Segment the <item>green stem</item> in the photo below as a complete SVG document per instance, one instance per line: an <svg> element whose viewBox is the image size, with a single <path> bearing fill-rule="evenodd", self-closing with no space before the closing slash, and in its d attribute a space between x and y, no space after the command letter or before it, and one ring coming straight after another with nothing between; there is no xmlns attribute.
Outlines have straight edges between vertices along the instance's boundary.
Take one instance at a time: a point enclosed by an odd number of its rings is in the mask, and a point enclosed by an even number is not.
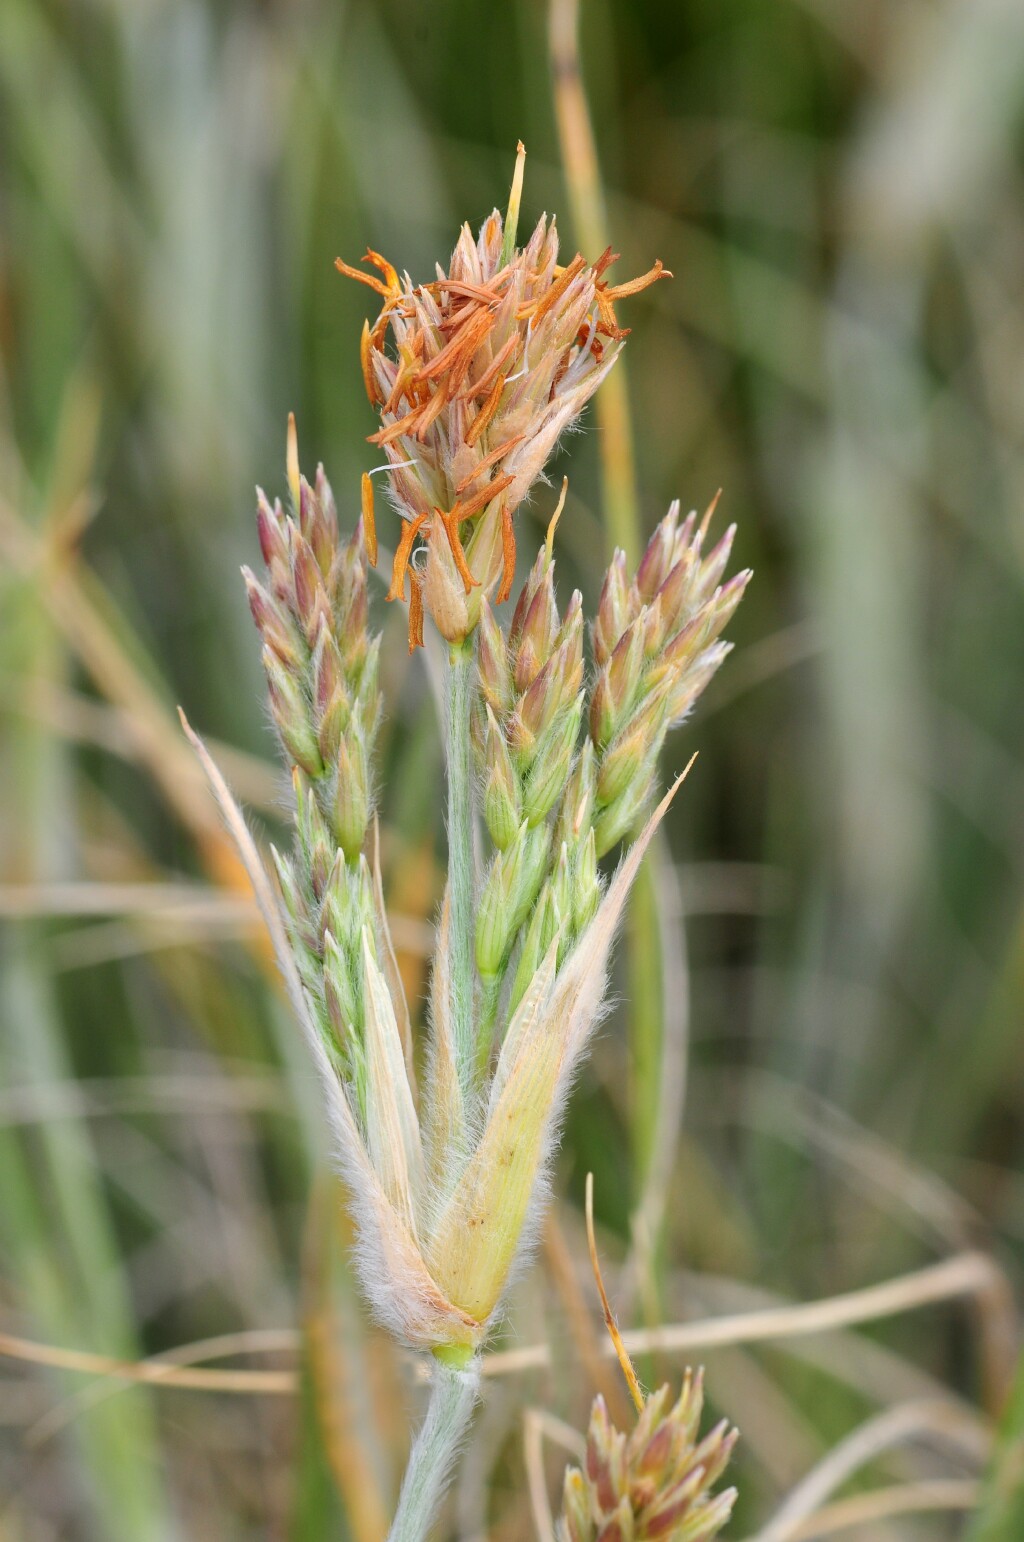
<svg viewBox="0 0 1024 1542"><path fill-rule="evenodd" d="M476 1401L480 1381L479 1361L474 1359L463 1369L438 1361L433 1364L431 1397L425 1418L411 1451L394 1520L387 1542L422 1542L428 1535L447 1486Z"/></svg>
<svg viewBox="0 0 1024 1542"><path fill-rule="evenodd" d="M452 1028L462 1093L468 1101L474 1087L476 1064L474 1021L475 951L475 872L473 826L473 778L470 724L474 670L473 643L451 648L446 697L446 745L448 780L448 834L450 902L450 963Z"/></svg>

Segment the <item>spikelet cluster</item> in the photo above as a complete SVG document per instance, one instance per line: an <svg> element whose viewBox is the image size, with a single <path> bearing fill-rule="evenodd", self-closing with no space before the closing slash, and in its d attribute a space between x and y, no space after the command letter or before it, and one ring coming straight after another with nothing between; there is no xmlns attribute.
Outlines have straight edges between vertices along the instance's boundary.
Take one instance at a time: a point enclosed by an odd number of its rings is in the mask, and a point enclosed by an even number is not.
<svg viewBox="0 0 1024 1542"><path fill-rule="evenodd" d="M484 819L495 849L482 889L476 924L476 956L485 1003L496 1017L501 981L509 979L507 1009L514 1012L547 949L557 940L559 960L564 959L596 911L602 890L597 862L637 825L656 785L658 761L668 729L682 720L731 649L720 637L750 578L748 570L721 584L735 533L733 526L705 557L702 550L714 503L698 526L696 512L681 520L675 503L657 528L634 574L618 550L607 572L592 633L593 676L589 691L584 684L582 600L576 591L562 615L557 607L551 551L543 547L520 593L506 639L487 600L482 601L477 650L479 695L474 725Z"/></svg>
<svg viewBox="0 0 1024 1542"><path fill-rule="evenodd" d="M634 576L629 576L625 555L617 550L605 577L592 636L597 677L590 703L589 730L596 757L595 832L598 856L605 854L630 830L650 795L667 730L681 722L732 648L719 637L739 603L751 575L747 569L720 586L736 533L733 525L706 557L701 551L717 498L698 525L694 511L680 524L679 502L673 504L651 539Z"/></svg>
<svg viewBox="0 0 1024 1542"><path fill-rule="evenodd" d="M580 730L585 705L582 596L574 592L563 615L559 613L554 586L554 563L546 546L541 550L517 600L506 638L486 598L482 603L478 642L479 697L474 718L474 739L481 775L483 816L495 850L483 884L476 925L476 960L486 996L492 995L508 970L514 946L523 932L508 1006L515 1009L556 936L562 958L595 914L600 894L594 846L583 820L576 819L579 784L588 780L586 764L578 764Z"/></svg>
<svg viewBox="0 0 1024 1542"><path fill-rule="evenodd" d="M618 553L607 574L593 634L593 674L587 688L582 598L578 592L559 610L550 544L540 550L505 628L484 595L475 638L476 695L471 727L479 771L478 804L494 850L479 880L475 910L474 1057L469 1067L461 1059L453 1020L451 907L444 906L434 961L426 1077L418 1093L413 1075L409 1016L391 945L379 878L365 851L372 813L372 748L378 719L377 640L368 633L366 543L362 528L340 542L331 491L321 471L311 488L294 468L293 513L259 500L258 525L267 583L246 575L253 614L261 631L272 713L293 768L297 841L291 857L275 856L291 946L307 1008L336 1077L342 1157L359 1209L364 1284L379 1314L406 1343L440 1353L469 1354L480 1343L502 1301L547 1160L568 1086L599 1014L613 933L639 862L668 801L663 800L604 891L597 859L639 814L652 789L656 756L668 725L683 715L726 654L718 636L741 595L747 574L721 587L732 532L705 558L701 551L707 523L669 511L632 577Z"/></svg>
<svg viewBox="0 0 1024 1542"><path fill-rule="evenodd" d="M279 903L231 797L198 740L192 737L246 862L322 1082L358 1223L360 1276L377 1314L403 1343L460 1362L477 1350L496 1316L535 1212L568 1089L602 1009L610 949L631 886L671 791L642 824L665 731L683 716L726 653L719 638L748 575L720 587L732 534L704 557L706 523L669 511L633 576L617 553L602 589L588 679L582 597L558 608L550 534L504 624L497 613L513 586L515 510L623 345L613 305L662 273L660 264L634 283L611 287L604 275L614 256L560 265L554 223L542 219L523 251L515 248L518 179L507 219L493 213L476 240L464 229L447 273L416 287L371 253L383 311L362 340L366 387L382 418L376 440L401 520L389 598L409 596L411 642L421 641L424 606L451 646L452 679L462 681L477 762L476 809L465 760L465 834L479 812L490 843L475 873L468 840L442 907L432 967L428 1033L420 1086L414 1074L410 1018L391 942L375 849L373 750L380 713L376 639L369 630L367 580L378 551L372 494L364 477L361 518L350 540L340 538L334 500L321 470L312 486L301 477L293 426L288 451L291 511L260 496L257 523L266 576L245 575L266 671L271 712L295 781L295 850L276 859ZM639 822L642 826L606 883L598 859Z"/></svg>
<svg viewBox="0 0 1024 1542"><path fill-rule="evenodd" d="M545 546L527 577L506 631L485 599L477 639L474 733L481 770L479 801L495 850L479 887L476 932L478 1054L470 1068L460 1063L453 1018L451 906L444 904L434 958L426 1074L419 1090L413 1075L409 1015L393 953L377 866L366 859L372 815L372 747L378 719L377 641L367 630L367 552L360 527L347 543L338 538L333 500L322 471L311 488L294 467L292 513L260 499L257 518L267 582L246 575L253 615L261 632L272 714L293 769L297 841L291 857L275 856L290 945L307 1016L326 1055L336 1134L360 1223L362 1281L379 1315L406 1344L447 1356L471 1355L494 1319L518 1255L572 1076L599 1015L613 934L644 851L669 800L664 798L603 892L597 864L594 822L600 756L587 732L582 599L576 592L563 612L556 605L552 552ZM500 1033L495 1011L500 996L506 1005Z"/></svg>
<svg viewBox="0 0 1024 1542"><path fill-rule="evenodd" d="M373 274L337 261L338 270L370 286L384 301L376 323L365 325L360 354L366 391L382 422L370 440L384 452L391 500L402 519L388 599L410 598L410 648L421 642L424 605L447 640L459 643L477 623L481 594L496 590L499 604L512 592L515 560L514 513L539 478L561 434L573 424L616 359L627 331L618 325L614 303L666 275L660 261L642 277L614 286L605 275L617 256L609 249L591 264L579 253L561 265L555 220L541 217L524 249L514 247L524 153L521 146L508 217L494 209L475 239L468 225L462 229L447 271L438 266L436 280L415 285L375 251L365 255ZM364 476L364 513L373 510L369 473ZM412 560L417 545L424 553L424 565Z"/></svg>
<svg viewBox="0 0 1024 1542"><path fill-rule="evenodd" d="M593 1404L583 1468L570 1467L565 1476L562 1512L556 1529L559 1542L696 1542L710 1542L728 1521L736 1496L736 1489L712 1492L727 1465L738 1435L724 1420L702 1439L698 1436L703 1403L702 1376L687 1373L680 1396L673 1405L667 1384L646 1399L634 1429L627 1434L617 1430L611 1422L603 1399L599 1395Z"/></svg>
<svg viewBox="0 0 1024 1542"><path fill-rule="evenodd" d="M359 1105L365 1104L363 945L376 956L375 890L364 849L372 814L372 755L380 714L378 679L379 639L368 632L367 559L361 524L347 542L340 541L334 494L320 466L313 487L298 471L293 421L288 435L294 506L290 515L259 493L256 525L266 571L265 584L243 568L251 611L260 633L272 718L292 770L296 843L292 856L274 855L296 961L328 1048L353 1078Z"/></svg>

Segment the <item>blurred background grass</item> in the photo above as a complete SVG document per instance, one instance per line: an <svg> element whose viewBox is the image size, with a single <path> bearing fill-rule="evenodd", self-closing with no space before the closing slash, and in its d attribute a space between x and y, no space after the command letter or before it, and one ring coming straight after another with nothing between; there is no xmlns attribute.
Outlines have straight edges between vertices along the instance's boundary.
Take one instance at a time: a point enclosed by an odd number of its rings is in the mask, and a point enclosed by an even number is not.
<svg viewBox="0 0 1024 1542"><path fill-rule="evenodd" d="M284 417L295 408L306 464L321 458L352 519L372 428L356 352L367 296L332 270L371 244L420 278L506 194L517 137L529 147L524 218L555 209L571 248L604 220L626 276L662 258L676 276L632 302L620 392L553 467L572 472L559 572L594 604L612 532L647 534L674 495L702 508L717 487L755 580L731 630L739 648L670 752L666 772L701 750L620 951L619 1003L574 1103L542 1255L515 1298L510 1342L551 1342L554 1371L492 1378L448 1523L464 1537L531 1535L522 1431L540 1408L579 1428L602 1371L579 1217L584 1172L593 1168L609 1280L624 1321L652 1323L844 1292L979 1246L1015 1278L1023 1237L1024 860L1024 11L1016 0L687 0L582 0L581 55L602 177L596 199L574 151L572 69L552 73L545 5L444 0L2 0L0 51L0 1328L24 1341L133 1360L166 1352L265 1373L265 1385L138 1388L9 1358L0 1362L0 1536L6 1540L381 1537L418 1396L408 1368L367 1323L344 1262L348 1226L324 1169L315 1098L242 884L175 724L174 703L224 746L222 762L265 833L280 836L278 771L238 564L255 559L252 482L283 491ZM1012 1423L1000 1452L998 1504L969 1498L1012 1367L1012 1321L998 1302L937 1306L844 1336L707 1352L711 1401L743 1428L735 1537L763 1527L787 1491L853 1428L896 1404L942 1396L978 1439L887 1448L845 1490L961 1480L960 1507L848 1525L854 1539L1014 1537ZM439 741L420 660L407 663L401 618L387 613L382 779L386 876L410 992L420 993L443 864ZM553 1492L566 1453L547 1441L541 1457ZM681 1372L678 1355L644 1363L647 1379ZM554 498L542 493L529 516L541 532Z"/></svg>

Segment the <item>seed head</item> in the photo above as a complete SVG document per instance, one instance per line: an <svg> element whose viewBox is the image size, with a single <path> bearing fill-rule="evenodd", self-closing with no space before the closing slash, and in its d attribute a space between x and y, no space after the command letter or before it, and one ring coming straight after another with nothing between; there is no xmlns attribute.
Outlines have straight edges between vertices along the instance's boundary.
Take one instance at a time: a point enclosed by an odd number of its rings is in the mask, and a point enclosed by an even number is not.
<svg viewBox="0 0 1024 1542"><path fill-rule="evenodd" d="M662 276L661 264L630 284L608 284L612 253L560 263L555 225L543 217L523 249L515 247L521 162L507 219L492 213L476 241L464 227L447 273L416 287L375 252L361 278L382 297L381 315L362 335L361 360L390 498L401 519L387 598L408 600L410 646L421 643L425 610L452 645L465 643L460 670L476 659L478 689L467 722L479 778L471 788L456 740L467 720L451 714L453 869L436 936L422 1092L417 1091L409 1016L385 914L373 811L373 750L379 720L378 641L368 630L367 569L378 557L373 473L361 478L359 522L350 540L340 538L334 497L321 469L311 485L301 474L293 421L287 453L290 512L259 495L256 526L266 574L245 573L250 605L261 638L272 716L293 771L295 850L274 856L280 896L273 893L246 825L200 741L188 731L242 854L323 1086L358 1225L360 1276L377 1314L403 1343L458 1362L478 1349L500 1308L551 1158L570 1084L601 1013L612 941L645 851L676 790L663 797L604 888L598 858L630 828L649 796L665 728L684 714L725 654L719 635L741 594L745 577L720 588L730 537L703 558L704 528L670 510L633 579L617 554L605 582L593 635L596 676L588 704L580 595L558 610L552 549L560 503L504 633L492 609L512 594L515 560L514 514L538 478L560 433L576 419L623 344L614 303ZM725 1437L690 1460L672 1436L654 1468L655 1431L632 1467L625 1443L598 1428L585 1481L601 1486L586 1515L610 1540L614 1523L654 1536L711 1537L716 1511L702 1499ZM480 876L472 863L474 797L494 846ZM648 1467L663 1481L656 1497L646 1497Z"/></svg>

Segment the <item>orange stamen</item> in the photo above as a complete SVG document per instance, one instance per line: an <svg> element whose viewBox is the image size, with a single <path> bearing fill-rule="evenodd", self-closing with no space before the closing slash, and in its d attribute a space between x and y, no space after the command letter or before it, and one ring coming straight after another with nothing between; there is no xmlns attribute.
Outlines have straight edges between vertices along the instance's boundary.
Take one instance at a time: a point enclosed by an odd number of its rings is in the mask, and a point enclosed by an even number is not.
<svg viewBox="0 0 1024 1542"><path fill-rule="evenodd" d="M501 517L501 526L503 557L503 571L502 580L496 598L496 603L504 603L510 595L514 581L515 573L516 548L512 516L507 500L502 502Z"/></svg>
<svg viewBox="0 0 1024 1542"><path fill-rule="evenodd" d="M512 473L505 473L488 483L464 503L458 502L455 507L459 510L459 520L463 521L474 517L506 489L514 480Z"/></svg>
<svg viewBox="0 0 1024 1542"><path fill-rule="evenodd" d="M601 279L605 271L619 259L620 254L613 251L610 244L592 266L592 272L595 280Z"/></svg>
<svg viewBox="0 0 1024 1542"><path fill-rule="evenodd" d="M424 642L423 630L424 612L421 580L414 570L410 569L409 636L409 654L413 653L417 647L422 647Z"/></svg>
<svg viewBox="0 0 1024 1542"><path fill-rule="evenodd" d="M463 582L466 594L480 582L474 576L468 565L458 532L458 527L460 515L458 502L449 513L445 513L439 509L435 511L440 519L447 535L456 567Z"/></svg>
<svg viewBox="0 0 1024 1542"><path fill-rule="evenodd" d="M596 292L596 298L599 316L598 331L615 341L621 340L629 334L629 329L623 329L618 326L615 315L613 302L604 286L599 286Z"/></svg>
<svg viewBox="0 0 1024 1542"><path fill-rule="evenodd" d="M374 434L366 437L368 442L381 446L386 446L402 436L410 436L415 432L422 410L418 408L413 411L405 414L393 423L379 430Z"/></svg>
<svg viewBox="0 0 1024 1542"><path fill-rule="evenodd" d="M482 393L489 387L494 377L500 370L511 354L522 341L517 328L495 356L482 375L461 393L461 399L469 399Z"/></svg>
<svg viewBox="0 0 1024 1542"><path fill-rule="evenodd" d="M342 274L364 284L386 299L391 298L391 292L385 284L371 274L367 274L346 263L340 257L335 259L335 267Z"/></svg>
<svg viewBox="0 0 1024 1542"><path fill-rule="evenodd" d="M609 299L614 300L638 293L661 278L669 278L674 277L670 270L665 269L659 258L653 267L646 273L632 280L613 286L604 286L604 291Z"/></svg>
<svg viewBox="0 0 1024 1542"><path fill-rule="evenodd" d="M382 256L368 247L363 261L368 262L375 266L384 274L385 282L391 294L397 295L402 291L396 268Z"/></svg>
<svg viewBox="0 0 1024 1542"><path fill-rule="evenodd" d="M553 306L560 301L563 295L575 278L586 267L585 260L578 252L570 264L561 271L561 275L554 281L546 292L539 300L520 307L516 315L521 319L531 315L535 326Z"/></svg>
<svg viewBox="0 0 1024 1542"><path fill-rule="evenodd" d="M501 459L516 445L524 438L524 434L519 434L506 441L481 459L471 471L461 481L456 488L456 493L460 495L470 484L475 481L482 472L488 469Z"/></svg>
<svg viewBox="0 0 1024 1542"><path fill-rule="evenodd" d="M376 567L378 555L377 537L375 524L374 495L372 481L370 475L364 471L361 481L361 506L364 541L369 562L372 567Z"/></svg>
<svg viewBox="0 0 1024 1542"><path fill-rule="evenodd" d="M459 383L472 362L472 358L494 324L495 316L487 309L476 309L474 314L464 322L446 345L432 361L420 369L417 377L422 380L435 379L450 369L453 376L451 384L454 390L456 383L454 376L459 370Z"/></svg>
<svg viewBox="0 0 1024 1542"><path fill-rule="evenodd" d="M371 331L370 337L372 346L379 351L383 346L388 327L391 321L391 313L395 307L394 303L388 302L382 309Z"/></svg>
<svg viewBox="0 0 1024 1542"><path fill-rule="evenodd" d="M410 521L403 521L403 530L394 558L391 586L386 597L388 602L404 598L405 580L413 545L416 535L430 516L425 511Z"/></svg>
<svg viewBox="0 0 1024 1542"><path fill-rule="evenodd" d="M437 389L424 407L420 410L416 433L421 443L425 440L427 430L437 418L449 400L446 389L442 386Z"/></svg>
<svg viewBox="0 0 1024 1542"><path fill-rule="evenodd" d="M416 376L419 359L423 352L425 337L423 332L417 332L411 342L400 346L400 361L392 391L384 407L384 412L392 412L396 410L403 396L411 398L410 387Z"/></svg>
<svg viewBox="0 0 1024 1542"><path fill-rule="evenodd" d="M373 347L372 336L368 321L364 321L363 328L360 340L360 360L366 393L372 407L377 405L382 399L376 380L372 360L372 351Z"/></svg>
<svg viewBox="0 0 1024 1542"><path fill-rule="evenodd" d="M505 374L499 374L483 404L479 409L466 435L466 443L470 446L475 445L488 426L498 407L501 395L506 382Z"/></svg>

